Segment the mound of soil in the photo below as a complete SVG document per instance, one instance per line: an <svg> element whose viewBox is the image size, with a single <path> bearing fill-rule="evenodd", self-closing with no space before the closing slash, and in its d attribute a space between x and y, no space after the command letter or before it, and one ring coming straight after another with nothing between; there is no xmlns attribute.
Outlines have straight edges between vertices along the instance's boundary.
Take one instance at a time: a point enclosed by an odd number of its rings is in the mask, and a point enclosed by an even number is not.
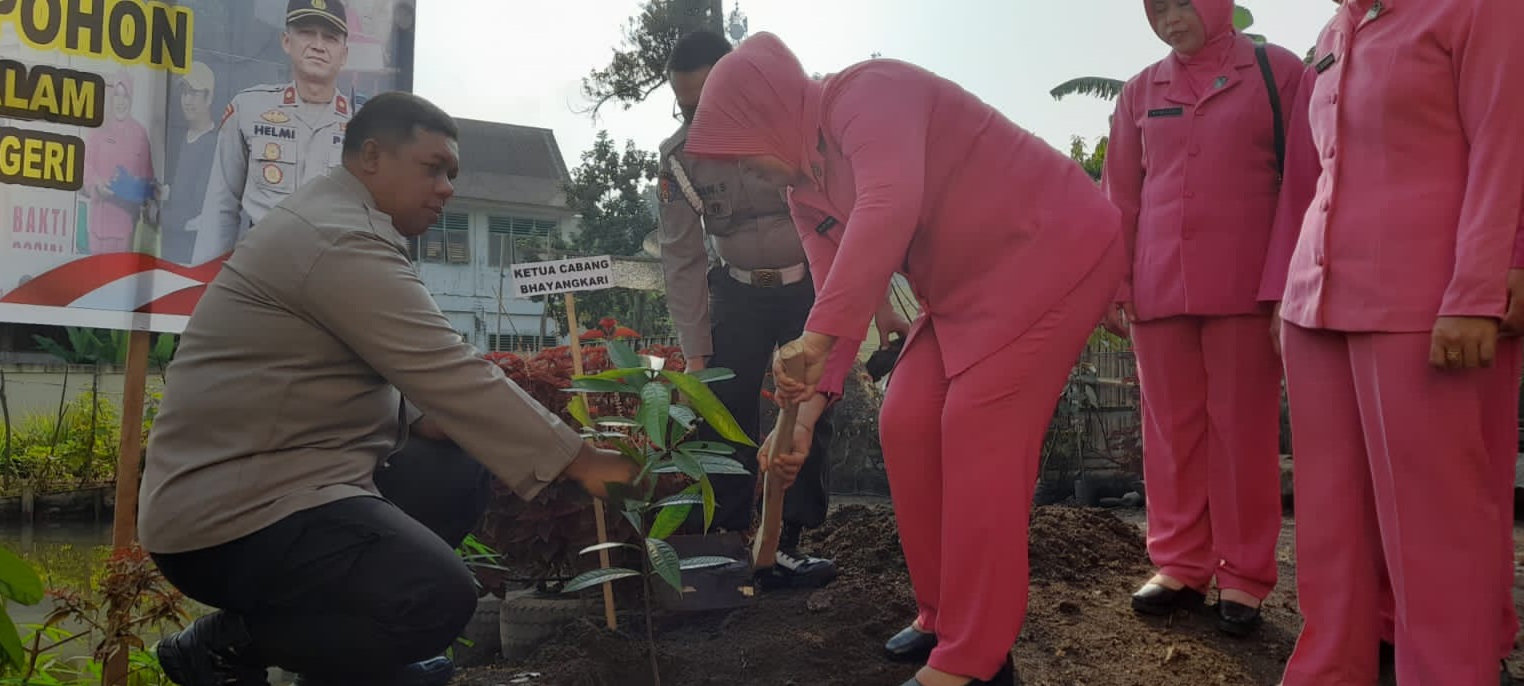
<svg viewBox="0 0 1524 686"><path fill-rule="evenodd" d="M1052 505L1034 510L1030 548L1032 597L1024 631L1013 652L1026 686L1131 686L1233 684L1276 684L1295 637L1296 619L1281 603L1267 603L1267 623L1260 635L1240 642L1218 633L1209 613L1154 620L1133 615L1128 596L1150 571L1140 528L1104 511ZM892 513L887 507L854 505L839 508L809 542L811 548L833 556L843 573L827 590L765 593L747 607L725 613L676 615L658 618L655 630L662 683L668 686L898 686L913 675L917 666L891 663L882 656L882 642L913 619L916 609ZM502 665L463 673L458 682L466 686L653 686L641 614L625 614L619 633L607 631L596 618L571 624L524 665Z"/></svg>

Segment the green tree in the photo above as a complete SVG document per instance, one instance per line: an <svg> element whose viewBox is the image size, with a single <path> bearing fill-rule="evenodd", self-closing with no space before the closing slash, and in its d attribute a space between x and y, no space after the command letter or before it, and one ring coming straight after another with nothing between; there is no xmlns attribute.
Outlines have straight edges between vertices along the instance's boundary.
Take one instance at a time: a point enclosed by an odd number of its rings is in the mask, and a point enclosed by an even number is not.
<svg viewBox="0 0 1524 686"><path fill-rule="evenodd" d="M1087 144L1083 137L1076 135L1071 137L1070 157L1080 164L1083 169L1097 182L1101 181L1108 140L1107 136L1100 137L1092 148L1087 149Z"/></svg>
<svg viewBox="0 0 1524 686"><path fill-rule="evenodd" d="M592 71L582 82L583 95L593 103L589 111L594 116L608 102L618 100L626 110L646 99L666 82L666 63L677 40L687 32L698 29L709 29L723 34L726 28L722 0L647 0L640 13L627 21L622 45L615 49L608 65ZM738 13L734 18L744 22Z"/></svg>
<svg viewBox="0 0 1524 686"><path fill-rule="evenodd" d="M641 254L643 239L656 229L656 220L648 200L652 183L657 176L657 155L643 150L628 140L621 151L606 131L599 131L592 148L582 153L581 164L571 172L571 179L564 187L568 205L579 217L579 231L568 247L573 254L628 256ZM578 330L566 332L564 302L560 297L547 299L547 313L556 320L563 333L581 334L600 318L613 317L647 337L665 335L670 329L664 294L613 288L577 294Z"/></svg>
<svg viewBox="0 0 1524 686"><path fill-rule="evenodd" d="M1057 101L1068 95L1079 95L1092 96L1108 101L1114 101L1119 95L1126 81L1105 77L1088 76L1072 79L1058 85L1051 90L1050 95ZM1254 22L1251 10L1235 4L1233 22L1235 29L1259 43L1264 43L1266 39L1262 35L1250 33L1246 31Z"/></svg>

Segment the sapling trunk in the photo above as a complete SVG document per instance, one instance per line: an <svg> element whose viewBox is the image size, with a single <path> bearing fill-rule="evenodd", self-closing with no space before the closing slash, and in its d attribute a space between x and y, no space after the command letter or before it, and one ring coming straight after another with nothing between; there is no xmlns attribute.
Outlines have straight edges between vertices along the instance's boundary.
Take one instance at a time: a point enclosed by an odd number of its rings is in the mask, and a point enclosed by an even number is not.
<svg viewBox="0 0 1524 686"><path fill-rule="evenodd" d="M642 557L642 566L643 600L649 658L652 671L653 686L661 686L661 681L657 656L657 647L655 642L651 601L652 589L651 579L652 567L649 550Z"/></svg>

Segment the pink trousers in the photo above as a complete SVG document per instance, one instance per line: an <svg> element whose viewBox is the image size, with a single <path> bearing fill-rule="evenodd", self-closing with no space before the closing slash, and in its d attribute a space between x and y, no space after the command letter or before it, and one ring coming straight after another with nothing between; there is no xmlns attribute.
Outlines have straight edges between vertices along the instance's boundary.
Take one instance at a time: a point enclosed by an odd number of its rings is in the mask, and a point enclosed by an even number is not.
<svg viewBox="0 0 1524 686"><path fill-rule="evenodd" d="M893 373L881 414L880 433L897 523L918 606L920 627L937 635L939 643L927 661L931 668L987 681L1003 666L1021 629L1028 604L1028 527L1042 444L1061 391L1089 335L1094 331L1120 280L1125 264L1125 247L1119 238L1085 280L1017 339L965 371L949 378L942 365L941 346L958 342L939 340L934 314L911 334Z"/></svg>
<svg viewBox="0 0 1524 686"><path fill-rule="evenodd" d="M1376 646L1382 634L1382 577L1389 575L1398 682L1406 686L1490 686L1498 680L1497 620L1505 586L1502 530L1511 514L1500 507L1499 469L1494 454L1498 424L1515 421L1496 400L1503 378L1517 378L1514 364L1459 372L1429 367L1430 333L1348 333L1303 329L1287 323L1282 333L1296 459L1298 593L1304 626L1284 674L1283 686L1370 686L1378 677Z"/></svg>
<svg viewBox="0 0 1524 686"><path fill-rule="evenodd" d="M1270 317L1266 316L1178 317L1133 324L1132 333L1141 387L1149 555L1160 572L1204 592L1215 577L1221 589L1236 589L1263 600L1277 584L1276 547L1282 521L1279 455L1281 364L1270 337Z"/></svg>
<svg viewBox="0 0 1524 686"><path fill-rule="evenodd" d="M1524 351L1518 338L1501 340L1494 365L1507 372L1496 375L1489 387L1489 407L1507 408L1497 410L1494 422L1487 427L1486 437L1494 462L1498 484L1499 506L1504 513L1499 541L1503 548L1505 582L1498 642L1499 660L1505 660L1512 653L1520 627L1513 596L1513 586L1515 575L1513 525L1513 502L1518 450L1517 420L1519 396L1519 378ZM1382 567L1382 640L1394 644L1395 628L1394 609L1389 576Z"/></svg>

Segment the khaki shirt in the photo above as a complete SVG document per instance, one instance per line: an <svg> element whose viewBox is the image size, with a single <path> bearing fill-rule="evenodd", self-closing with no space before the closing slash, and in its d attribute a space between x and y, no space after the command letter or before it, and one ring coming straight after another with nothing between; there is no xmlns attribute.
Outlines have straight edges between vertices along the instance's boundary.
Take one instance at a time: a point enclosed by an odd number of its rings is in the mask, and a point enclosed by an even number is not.
<svg viewBox="0 0 1524 686"><path fill-rule="evenodd" d="M342 163L342 145L346 126L352 115L349 101L336 91L332 103L312 106L300 100L295 83L280 85L261 85L242 90L229 102L220 128L201 215L190 226L197 232L193 263L201 263L231 251L239 238L271 209L302 186Z"/></svg>
<svg viewBox="0 0 1524 686"><path fill-rule="evenodd" d="M688 130L686 124L660 146L659 237L666 284L667 302L685 356L708 356L713 354L709 312L708 265L705 234L711 235L717 256L725 263L744 270L785 268L806 262L806 257L789 211L785 190L742 168L739 162L695 158L682 151ZM681 186L671 164L674 155L689 178L694 194L704 210L701 216Z"/></svg>
<svg viewBox="0 0 1524 686"><path fill-rule="evenodd" d="M150 552L169 553L210 547L250 534L293 513L349 497L377 495L372 474L406 437L406 424L399 421L401 392L458 444L526 500L533 497L572 461L583 443L578 434L507 379L454 331L417 275L403 239L357 179L341 166L301 189L271 211L239 247L207 289L191 317L166 376L164 398L148 442L138 519L142 544Z"/></svg>

